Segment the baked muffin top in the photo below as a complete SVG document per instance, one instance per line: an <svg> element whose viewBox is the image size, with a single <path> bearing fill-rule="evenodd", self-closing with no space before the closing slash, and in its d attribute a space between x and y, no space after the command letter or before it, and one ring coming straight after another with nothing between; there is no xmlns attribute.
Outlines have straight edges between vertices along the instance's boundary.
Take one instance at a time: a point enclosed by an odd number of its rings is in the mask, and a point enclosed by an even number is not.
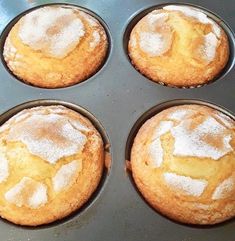
<svg viewBox="0 0 235 241"><path fill-rule="evenodd" d="M176 220L188 223L205 224L210 224L223 221L235 215L235 201L234 197L235 187L235 123L231 118L216 110L209 107L198 105L182 105L167 109L159 113L147 121L140 129L135 139L131 153L131 165L134 178L142 193L150 203L159 211ZM199 214L192 215L193 212L198 212ZM158 202L164 202L164 205Z"/></svg>
<svg viewBox="0 0 235 241"><path fill-rule="evenodd" d="M182 87L197 86L213 79L223 68L228 61L229 49L227 37L223 29L213 20L200 10L193 7L177 5L168 5L160 9L154 10L141 19L132 30L129 42L129 54L133 63L139 71L151 79L169 85Z"/></svg>
<svg viewBox="0 0 235 241"><path fill-rule="evenodd" d="M21 79L26 82L41 87L51 88L64 87L77 83L91 76L99 67L103 62L107 52L108 44L106 33L102 25L92 16L76 7L63 5L55 5L38 8L21 17L11 30L5 42L3 55L10 70Z"/></svg>
<svg viewBox="0 0 235 241"><path fill-rule="evenodd" d="M49 6L47 7L39 8L27 14L19 20L19 25L18 34L21 41L32 49L40 51L47 56L50 56L56 58L63 58L73 51L82 39L86 33L85 24L82 20L84 18L89 25L94 26L98 26L99 22L95 18L88 14L82 11L75 8L69 7L64 7ZM95 48L103 36L100 36L99 31L95 30L92 32L93 38L89 44L91 48Z"/></svg>
<svg viewBox="0 0 235 241"><path fill-rule="evenodd" d="M60 219L79 208L90 196L97 186L103 169L103 143L99 133L86 118L74 111L62 106L44 106L24 110L20 112L0 127L0 215L5 218L13 222L25 225L38 225L54 221Z"/></svg>

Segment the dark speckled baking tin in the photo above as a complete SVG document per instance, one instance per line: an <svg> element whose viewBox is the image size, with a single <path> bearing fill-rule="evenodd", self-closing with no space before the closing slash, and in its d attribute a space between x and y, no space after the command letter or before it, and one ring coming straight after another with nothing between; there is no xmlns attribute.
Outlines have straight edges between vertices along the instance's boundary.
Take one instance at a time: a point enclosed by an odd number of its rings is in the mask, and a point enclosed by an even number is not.
<svg viewBox="0 0 235 241"><path fill-rule="evenodd" d="M211 102L227 109L231 114L235 113L235 69L231 68L234 62L234 39L231 32L230 44L232 48L228 73L224 73L215 82L199 88L189 89L182 89L165 87L148 80L132 67L127 56L125 47L129 29L128 25L136 15L146 9L151 10L153 6L166 3L166 1L148 0L128 0L124 1L116 0L73 0L69 1L56 1L62 3L71 3L89 9L102 18L107 25L111 36L111 46L107 60L105 64L98 73L86 81L74 86L52 90L33 87L19 81L7 71L3 63L0 63L0 101L1 123L14 113L2 114L8 110L27 101L44 99L59 100L72 103L84 107L69 106L86 115L94 121L94 117L89 112L95 116L105 129L111 145L112 167L99 192L84 209L61 221L53 224L36 228L29 228L17 226L0 219L0 241L7 241L88 241L169 241L235 241L235 220L209 227L203 227L183 225L172 221L162 216L149 207L140 196L124 169L126 156L128 159L129 146L135 133L132 128L136 122L135 128L143 121L161 109L173 104L192 102L179 100L158 106L162 102L178 99L194 99L206 102ZM0 27L1 32L9 22L24 11L42 4L55 3L54 1L1 0L0 5ZM230 0L201 1L197 0L187 2L207 9L218 14L234 31L235 27L235 3ZM35 104L47 104L40 101ZM29 107L33 103L25 105ZM89 110L84 112L83 108ZM126 150L127 138L128 143ZM131 130L131 135L128 139Z"/></svg>

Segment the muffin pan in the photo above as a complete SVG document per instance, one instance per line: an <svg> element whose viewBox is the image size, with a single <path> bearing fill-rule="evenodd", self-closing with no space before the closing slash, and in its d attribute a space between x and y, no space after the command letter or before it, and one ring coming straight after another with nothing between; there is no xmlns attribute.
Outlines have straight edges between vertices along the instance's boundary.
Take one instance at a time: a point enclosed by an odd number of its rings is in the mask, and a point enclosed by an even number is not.
<svg viewBox="0 0 235 241"><path fill-rule="evenodd" d="M147 205L135 189L135 187L125 171L125 160L129 154L130 141L134 136L132 128L138 119L139 125L134 127L138 129L140 122L168 106L184 103L201 103L210 102L216 106L221 106L229 111L229 115L235 114L235 89L234 51L234 36L232 32L235 28L235 4L228 0L222 1L205 1L189 0L191 4L205 8L221 17L215 17L228 34L231 48L229 64L217 81L203 87L191 89L182 89L166 87L152 82L137 72L130 62L126 52L126 46L128 39L128 34L133 26L134 22L146 13L166 2L150 0L140 1L129 0L122 3L116 0L108 1L83 1L71 0L66 2L91 10L103 20L110 37L110 50L104 66L93 76L86 81L70 87L57 89L44 89L26 85L14 77L6 68L3 61L0 65L1 82L0 95L0 109L1 115L0 120L1 124L21 109L38 105L56 104L58 99L59 103L76 110L88 117L99 129L104 139L111 147L112 164L108 174L104 173L103 181L98 189L96 194L85 207L67 218L49 225L32 228L17 226L0 219L0 227L1 239L7 241L14 241L65 240L69 241L78 240L102 240L117 241L121 240L136 241L140 240L181 241L210 241L235 240L235 223L234 219L218 225L205 227L184 225L172 221L162 216ZM8 1L4 0L0 4L1 21L0 26L2 31L12 19L31 8L44 4L56 3L53 1L38 0L34 1L16 0ZM6 32L4 30L1 40L1 55L5 36ZM32 100L36 100L20 106L7 112L11 108ZM105 130L95 121L93 114L105 129ZM172 101L167 104L160 104L166 101ZM5 29L8 31L13 22ZM50 101L42 101L42 99L50 99ZM148 114L139 119L144 113ZM180 101L175 99L185 99Z"/></svg>

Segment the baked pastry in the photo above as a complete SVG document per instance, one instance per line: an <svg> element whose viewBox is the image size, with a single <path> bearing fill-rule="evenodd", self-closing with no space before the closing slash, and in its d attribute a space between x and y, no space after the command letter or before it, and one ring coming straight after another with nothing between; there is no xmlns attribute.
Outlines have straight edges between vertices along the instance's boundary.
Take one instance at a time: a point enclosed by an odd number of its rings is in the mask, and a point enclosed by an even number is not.
<svg viewBox="0 0 235 241"><path fill-rule="evenodd" d="M14 25L6 39L3 54L7 65L12 72L18 77L25 82L39 87L52 88L64 87L73 85L86 79L97 71L104 61L108 47L108 43L106 33L103 27L94 17L75 7L62 5L55 5L38 8L25 15Z"/></svg>
<svg viewBox="0 0 235 241"><path fill-rule="evenodd" d="M42 106L21 111L0 127L0 216L16 224L34 226L49 223L63 218L81 207L90 197L97 187L101 178L104 164L104 150L102 138L91 122L80 114L63 106Z"/></svg>
<svg viewBox="0 0 235 241"><path fill-rule="evenodd" d="M152 80L169 86L182 87L196 87L207 83L215 78L222 70L228 61L229 55L229 45L227 36L222 28L213 20L200 10L193 7L177 5L168 5L160 9L154 10L141 19L135 26L131 33L128 47L129 55L134 66L144 75Z"/></svg>
<svg viewBox="0 0 235 241"><path fill-rule="evenodd" d="M235 216L235 123L232 119L220 112L209 107L197 105L183 105L174 107L164 110L145 122L136 136L132 147L130 164L135 183L147 202L154 208L170 218L183 223L208 225L222 222Z"/></svg>

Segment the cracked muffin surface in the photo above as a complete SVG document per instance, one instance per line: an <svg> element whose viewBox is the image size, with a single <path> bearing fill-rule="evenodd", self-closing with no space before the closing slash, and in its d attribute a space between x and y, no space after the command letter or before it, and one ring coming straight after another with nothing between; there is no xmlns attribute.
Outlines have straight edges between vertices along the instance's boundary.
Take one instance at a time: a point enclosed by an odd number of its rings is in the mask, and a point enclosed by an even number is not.
<svg viewBox="0 0 235 241"><path fill-rule="evenodd" d="M193 7L176 5L168 5L160 9L154 10L141 19L134 27L130 35L128 47L128 52L132 63L138 71L153 81L170 86L179 87L196 87L207 83L215 78L223 69L228 62L229 54L229 45L227 36L223 29L213 20L209 18L206 14L199 9Z"/></svg>
<svg viewBox="0 0 235 241"><path fill-rule="evenodd" d="M147 202L156 210L170 218L183 223L194 224L208 225L222 222L235 216L235 146L235 124L234 120L220 112L207 106L197 105L183 105L169 108L157 114L142 125L135 138L131 151L131 158L130 162L132 174L137 187L140 191Z"/></svg>
<svg viewBox="0 0 235 241"><path fill-rule="evenodd" d="M88 119L76 112L65 107L59 106L42 106L23 110L11 118L4 124L0 128L0 216L16 224L34 226L50 223L65 217L77 210L86 203L96 189L100 181L103 172L104 164L104 148L102 139L99 133Z"/></svg>
<svg viewBox="0 0 235 241"><path fill-rule="evenodd" d="M59 6L48 6L39 8L32 11L20 18L10 31L5 42L3 54L5 60L8 67L18 78L27 83L35 86L47 88L56 88L70 86L85 80L97 72L103 63L107 54L108 44L106 33L103 27L97 19L85 12L75 7L63 5Z"/></svg>

